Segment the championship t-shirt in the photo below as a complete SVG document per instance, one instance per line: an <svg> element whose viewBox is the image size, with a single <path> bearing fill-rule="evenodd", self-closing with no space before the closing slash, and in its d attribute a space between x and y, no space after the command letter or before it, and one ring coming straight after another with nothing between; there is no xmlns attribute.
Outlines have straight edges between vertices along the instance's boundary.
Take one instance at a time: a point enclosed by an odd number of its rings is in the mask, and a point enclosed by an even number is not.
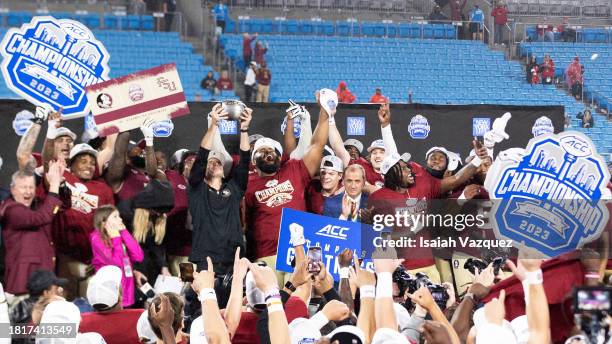
<svg viewBox="0 0 612 344"><path fill-rule="evenodd" d="M149 183L150 179L145 173L129 167L126 167L124 174L123 181L120 190L116 194L118 203L120 201L131 199L144 189L147 184Z"/></svg>
<svg viewBox="0 0 612 344"><path fill-rule="evenodd" d="M167 220L165 241L167 254L181 256L189 256L191 252L192 235L192 231L187 228L188 222L188 208L187 181L183 175L176 171L168 169L165 173L168 180L174 191L174 207L167 215Z"/></svg>
<svg viewBox="0 0 612 344"><path fill-rule="evenodd" d="M254 249L256 258L271 256L276 254L282 209L289 208L302 211L306 211L305 191L311 178L307 168L302 160L291 159L282 165L278 173L273 176L252 176L249 181L245 196L247 211L248 230L252 232L255 242Z"/></svg>
<svg viewBox="0 0 612 344"><path fill-rule="evenodd" d="M89 239L89 234L94 230L93 217L96 209L103 205L109 204L114 205L114 199L112 190L105 182L98 180L82 181L73 174L68 171L64 172L65 184L70 191L70 196L65 195L61 198L64 204L59 214L54 218L53 229L54 240L57 244L57 248L60 252L87 264L92 258L91 246Z"/></svg>
<svg viewBox="0 0 612 344"><path fill-rule="evenodd" d="M356 164L360 165L364 168L366 175L366 180L369 184L374 185L380 187L384 187L384 179L383 175L378 172L373 168L372 164L365 159L361 157L355 160L350 160L349 164Z"/></svg>
<svg viewBox="0 0 612 344"><path fill-rule="evenodd" d="M440 180L427 175L421 175L421 177L415 177L416 183L412 186L402 193L386 188L382 188L371 194L368 200L368 207L374 207L373 215L392 215L405 213L414 215L427 212L428 200L435 199L439 195L440 189ZM419 246L408 250L402 250L397 253L401 258L405 258L404 265L407 269L414 269L429 266L434 264L433 256L430 248L424 248ZM429 239L429 234L426 229L417 234L425 239ZM410 228L396 228L393 230L409 230Z"/></svg>

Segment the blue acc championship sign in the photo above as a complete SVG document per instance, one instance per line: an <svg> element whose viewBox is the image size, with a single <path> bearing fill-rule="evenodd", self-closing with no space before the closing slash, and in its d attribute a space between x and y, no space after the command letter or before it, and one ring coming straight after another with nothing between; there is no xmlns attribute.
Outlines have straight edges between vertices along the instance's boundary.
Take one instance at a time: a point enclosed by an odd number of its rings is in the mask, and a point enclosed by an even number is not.
<svg viewBox="0 0 612 344"><path fill-rule="evenodd" d="M67 118L81 117L89 113L85 87L108 79L110 69L108 65L109 56L102 43L95 39L90 30L78 22L66 19L58 19L48 16L34 17L32 21L19 28L9 29L1 43L0 50L3 57L2 71L7 87L35 105L49 104L55 109L63 108L63 115Z"/></svg>
<svg viewBox="0 0 612 344"><path fill-rule="evenodd" d="M371 252L361 252L362 227L373 231L370 226L362 226L362 224L355 222L345 221L334 218L303 212L287 208L284 208L282 213L281 226L279 234L277 252L276 269L282 271L289 272L293 272L294 268L290 266L296 251L290 242L290 224L296 224L301 225L304 229L304 236L306 240L305 249L312 246L316 246L321 247L322 256L321 260L336 281L339 281L337 255L346 248L351 249L359 257L367 257L371 256ZM373 269L371 259L365 259L362 265Z"/></svg>
<svg viewBox="0 0 612 344"><path fill-rule="evenodd" d="M494 200L494 226L497 235L513 240L516 246L524 245L537 250L548 257L553 257L573 250L598 238L606 225L609 214L603 200L609 200L609 191L606 186L610 179L604 160L598 155L592 142L583 134L572 131L538 136L530 141L522 159L505 158L502 151L489 171L485 185Z"/></svg>

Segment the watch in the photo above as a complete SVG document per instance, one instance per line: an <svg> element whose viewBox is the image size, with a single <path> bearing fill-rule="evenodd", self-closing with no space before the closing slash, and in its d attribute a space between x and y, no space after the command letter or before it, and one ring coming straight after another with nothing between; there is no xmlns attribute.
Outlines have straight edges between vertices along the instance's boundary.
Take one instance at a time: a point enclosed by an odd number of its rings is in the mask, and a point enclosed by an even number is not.
<svg viewBox="0 0 612 344"><path fill-rule="evenodd" d="M292 292L295 292L297 288L295 287L291 281L287 281L284 286L286 288Z"/></svg>

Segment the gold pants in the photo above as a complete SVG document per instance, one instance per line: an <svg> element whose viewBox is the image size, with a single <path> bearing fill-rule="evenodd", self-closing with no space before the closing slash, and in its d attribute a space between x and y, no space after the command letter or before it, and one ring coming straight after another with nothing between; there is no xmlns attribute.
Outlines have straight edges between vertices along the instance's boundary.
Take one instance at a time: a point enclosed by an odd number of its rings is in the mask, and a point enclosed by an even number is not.
<svg viewBox="0 0 612 344"><path fill-rule="evenodd" d="M256 102L265 102L265 103L269 102L269 91L270 87L268 84L267 86L261 85L257 85L257 91Z"/></svg>

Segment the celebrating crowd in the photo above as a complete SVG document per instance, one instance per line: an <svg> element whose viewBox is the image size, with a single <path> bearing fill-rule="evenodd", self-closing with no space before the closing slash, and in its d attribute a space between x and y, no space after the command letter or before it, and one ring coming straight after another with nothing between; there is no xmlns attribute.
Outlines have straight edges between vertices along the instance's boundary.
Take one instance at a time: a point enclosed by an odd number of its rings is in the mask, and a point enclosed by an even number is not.
<svg viewBox="0 0 612 344"><path fill-rule="evenodd" d="M297 224L290 225L290 244L295 252L292 273L275 270L282 210L288 208L354 222L371 223L374 216L394 214L399 207L409 212L423 211L423 204L435 199L489 199L483 183L493 160L494 145L509 137L504 131L509 115L497 120L482 142L466 138L473 151L465 160L445 147L432 147L427 153L425 167L413 161L409 153L398 152L391 128L391 110L387 101L377 110L382 136L366 147L356 139L343 140L334 120L338 96L331 90L322 90L315 95L319 106L318 122L312 131L310 114L304 106L292 102L287 110L283 143L250 131L254 111L245 106L238 111L217 103L203 120L208 122L198 150L178 149L167 162L165 154L154 145L153 123L146 120L140 128L142 140L133 143L136 132L124 132L103 138L90 135L87 143L75 143L77 135L62 125L61 114L38 107L17 151L18 170L10 178L10 196L0 208L6 267L3 285L8 305L0 307L0 315L13 323L30 324L76 323L79 333L76 339L52 339L56 342L156 343L493 343L539 343L560 342L583 329L570 322L550 322L567 313L559 294L568 295L574 285L602 283L606 260L592 255L578 259L575 254L544 262L521 250L519 260L508 260L505 270L489 264L454 277L448 260L436 258L431 248L375 250L370 266L352 250L339 251L336 268L310 257L303 228ZM224 147L219 130L220 120L239 121L239 151L230 153ZM156 292L149 285L177 276L187 283L179 292ZM32 151L45 124L47 129L42 153ZM302 126L299 141L294 135L294 122L298 118ZM525 301L506 310L509 299ZM339 283L332 278L334 268L339 272ZM464 254L480 257L481 252L469 251ZM486 237L486 229L474 229Z"/></svg>

